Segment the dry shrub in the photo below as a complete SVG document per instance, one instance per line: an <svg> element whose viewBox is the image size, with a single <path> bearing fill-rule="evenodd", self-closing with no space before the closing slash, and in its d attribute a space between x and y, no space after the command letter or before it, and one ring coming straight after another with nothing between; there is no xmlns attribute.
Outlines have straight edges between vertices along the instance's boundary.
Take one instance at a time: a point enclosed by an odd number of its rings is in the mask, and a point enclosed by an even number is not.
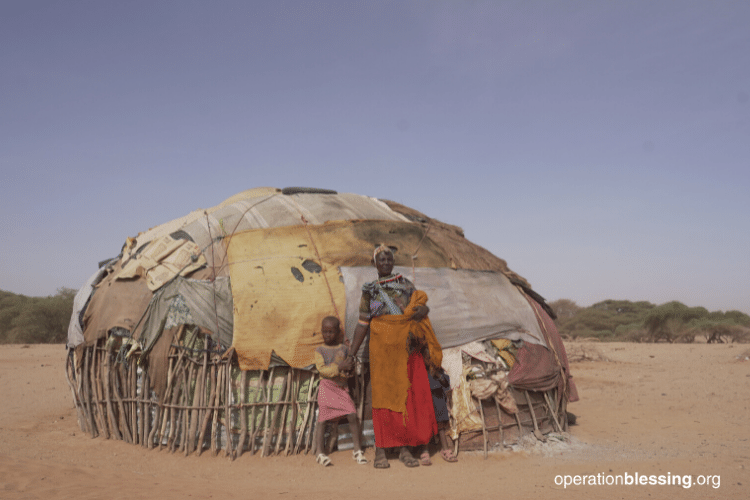
<svg viewBox="0 0 750 500"><path fill-rule="evenodd" d="M726 343L730 342L735 343L748 343L750 340L750 328L740 325L718 325L704 332L707 343Z"/></svg>
<svg viewBox="0 0 750 500"><path fill-rule="evenodd" d="M569 362L596 361L602 361L606 362L610 361L601 351L597 346L577 342L566 345L566 350Z"/></svg>

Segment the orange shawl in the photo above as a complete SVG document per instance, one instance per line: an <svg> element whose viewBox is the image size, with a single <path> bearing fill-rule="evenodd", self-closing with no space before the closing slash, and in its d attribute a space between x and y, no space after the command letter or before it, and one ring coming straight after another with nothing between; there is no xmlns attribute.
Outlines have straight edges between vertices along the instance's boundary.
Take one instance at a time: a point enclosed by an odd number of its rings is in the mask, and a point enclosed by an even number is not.
<svg viewBox="0 0 750 500"><path fill-rule="evenodd" d="M416 307L426 304L428 298L425 292L417 290L412 294L410 302L402 315L385 315L372 318L370 325L370 360L373 408L388 409L395 412L405 414L406 410L407 391L410 387L407 366L409 355L408 341L410 332L416 337L426 342L430 356L429 363L439 367L442 362L442 351L428 316L417 322L410 319Z"/></svg>

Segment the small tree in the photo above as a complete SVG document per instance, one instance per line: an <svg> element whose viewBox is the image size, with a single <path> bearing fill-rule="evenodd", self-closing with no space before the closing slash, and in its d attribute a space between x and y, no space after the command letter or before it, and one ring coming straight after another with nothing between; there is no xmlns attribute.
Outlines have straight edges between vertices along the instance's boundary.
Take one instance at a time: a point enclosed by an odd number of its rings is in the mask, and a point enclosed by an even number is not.
<svg viewBox="0 0 750 500"><path fill-rule="evenodd" d="M742 342L747 342L750 338L750 316L738 311L729 311L725 314L720 311L714 311L703 317L690 322L691 331L696 335L701 335L705 336L707 343Z"/></svg>
<svg viewBox="0 0 750 500"><path fill-rule="evenodd" d="M658 342L663 340L671 343L678 339L689 340L689 322L706 316L710 313L703 307L697 307L691 308L677 301L673 301L653 308L646 315L643 323L648 333L651 342Z"/></svg>
<svg viewBox="0 0 750 500"><path fill-rule="evenodd" d="M549 305L555 313L559 321L563 321L571 318L575 316L582 308L573 301L569 299L559 299L549 303Z"/></svg>
<svg viewBox="0 0 750 500"><path fill-rule="evenodd" d="M59 288L55 296L43 297L29 297L4 292L0 299L0 342L7 343L55 343L64 342L67 336L67 330L73 308L73 302L76 291L68 288Z"/></svg>

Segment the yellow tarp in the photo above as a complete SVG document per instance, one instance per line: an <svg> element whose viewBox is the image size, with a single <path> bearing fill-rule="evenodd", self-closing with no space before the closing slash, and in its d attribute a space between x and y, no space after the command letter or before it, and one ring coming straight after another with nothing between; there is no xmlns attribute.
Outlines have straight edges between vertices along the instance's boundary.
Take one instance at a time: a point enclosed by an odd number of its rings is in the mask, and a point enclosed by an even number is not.
<svg viewBox="0 0 750 500"><path fill-rule="evenodd" d="M324 255L320 260L315 249L331 251L332 247L339 247L343 251L352 252L352 247L346 248L343 241L336 242L325 236L324 226L297 226L252 230L234 234L229 241L227 251L234 303L234 325L233 346L238 355L240 367L244 370L268 369L272 350L293 367L304 367L314 363L314 349L323 343L320 331L321 322L324 317L338 313L343 325L346 306L345 288L336 264Z"/></svg>

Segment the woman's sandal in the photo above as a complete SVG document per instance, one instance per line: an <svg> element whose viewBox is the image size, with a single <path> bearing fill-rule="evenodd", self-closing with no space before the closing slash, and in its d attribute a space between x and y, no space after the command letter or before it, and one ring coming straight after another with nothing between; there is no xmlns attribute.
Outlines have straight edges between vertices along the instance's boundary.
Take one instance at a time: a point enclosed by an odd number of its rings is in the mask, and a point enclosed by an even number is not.
<svg viewBox="0 0 750 500"><path fill-rule="evenodd" d="M428 466L432 465L430 455L428 451L424 451L420 456L420 464L423 466Z"/></svg>
<svg viewBox="0 0 750 500"><path fill-rule="evenodd" d="M376 448L376 453L374 463L374 467L380 469L386 469L390 467L387 457L385 453L385 450L380 448Z"/></svg>
<svg viewBox="0 0 750 500"><path fill-rule="evenodd" d="M440 453L442 458L447 462L457 462L458 460L457 458L450 449L442 449Z"/></svg>
<svg viewBox="0 0 750 500"><path fill-rule="evenodd" d="M326 455L321 453L322 454L318 454L316 458L316 462L324 466L325 467L332 465L330 458Z"/></svg>
<svg viewBox="0 0 750 500"><path fill-rule="evenodd" d="M405 447L401 449L399 455L399 459L405 466L410 468L419 466L419 461L413 457L410 451Z"/></svg>
<svg viewBox="0 0 750 500"><path fill-rule="evenodd" d="M368 461L365 457L363 452L360 450L358 450L353 452L353 457L357 464L364 465L368 463Z"/></svg>

